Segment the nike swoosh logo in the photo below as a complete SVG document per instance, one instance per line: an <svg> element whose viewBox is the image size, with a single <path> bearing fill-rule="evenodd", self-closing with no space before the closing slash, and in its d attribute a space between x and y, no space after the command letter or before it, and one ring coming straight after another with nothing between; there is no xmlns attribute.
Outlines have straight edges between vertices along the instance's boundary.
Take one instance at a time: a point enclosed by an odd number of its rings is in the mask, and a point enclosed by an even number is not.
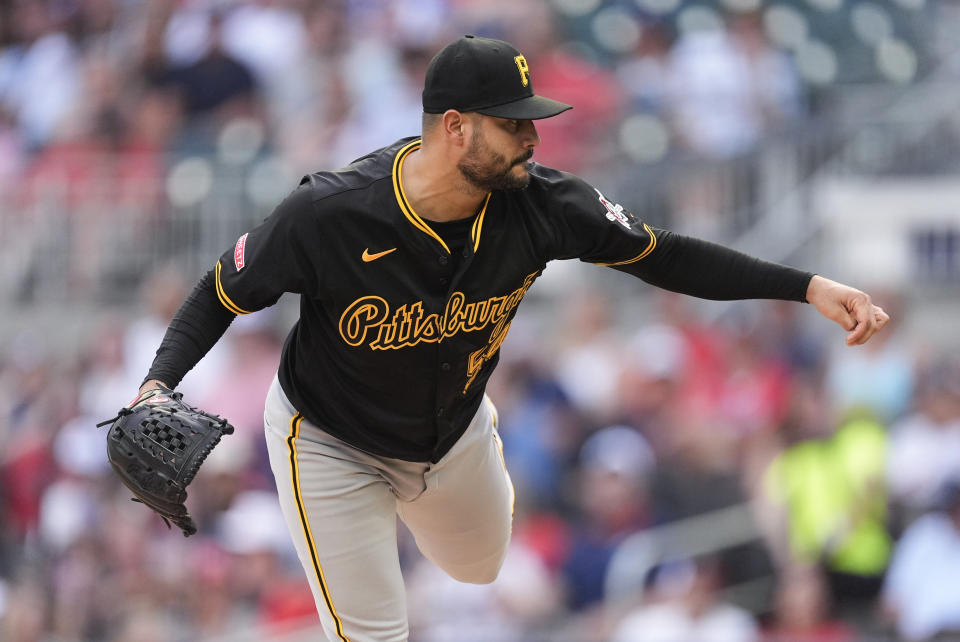
<svg viewBox="0 0 960 642"><path fill-rule="evenodd" d="M398 248L394 248L387 250L373 254L369 253L368 249L365 249L361 257L364 262L371 262L383 257L395 251Z"/></svg>

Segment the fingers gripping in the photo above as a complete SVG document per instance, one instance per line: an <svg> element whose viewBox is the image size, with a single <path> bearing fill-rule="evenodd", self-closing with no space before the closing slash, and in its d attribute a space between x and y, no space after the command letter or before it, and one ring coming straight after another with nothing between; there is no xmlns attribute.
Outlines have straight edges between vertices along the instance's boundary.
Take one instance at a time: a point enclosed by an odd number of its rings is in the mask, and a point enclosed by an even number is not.
<svg viewBox="0 0 960 642"><path fill-rule="evenodd" d="M879 329L877 322L875 310L876 306L873 305L869 295L858 291L851 299L848 305L855 323L846 339L847 345L862 345Z"/></svg>
<svg viewBox="0 0 960 642"><path fill-rule="evenodd" d="M873 305L874 317L876 321L878 331L880 329L881 329L889 322L890 318L888 314L879 306Z"/></svg>
<svg viewBox="0 0 960 642"><path fill-rule="evenodd" d="M840 325L847 331L846 343L851 346L864 344L889 321L888 315L879 307L874 305L869 295L852 287L815 275L810 281L806 295L808 301L824 316Z"/></svg>

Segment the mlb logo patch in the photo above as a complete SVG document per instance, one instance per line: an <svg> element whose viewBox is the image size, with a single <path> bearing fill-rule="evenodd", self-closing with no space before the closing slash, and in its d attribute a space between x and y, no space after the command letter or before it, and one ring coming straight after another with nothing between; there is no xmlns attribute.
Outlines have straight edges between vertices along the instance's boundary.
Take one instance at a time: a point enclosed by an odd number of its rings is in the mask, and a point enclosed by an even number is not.
<svg viewBox="0 0 960 642"><path fill-rule="evenodd" d="M236 270L239 271L245 266L245 244L248 234L243 234L238 240L235 246L234 253L234 259Z"/></svg>
<svg viewBox="0 0 960 642"><path fill-rule="evenodd" d="M606 210L605 217L612 222L617 222L628 230L632 230L630 221L624 212L623 206L619 204L615 204L606 199L600 191L594 188L599 197L599 200Z"/></svg>

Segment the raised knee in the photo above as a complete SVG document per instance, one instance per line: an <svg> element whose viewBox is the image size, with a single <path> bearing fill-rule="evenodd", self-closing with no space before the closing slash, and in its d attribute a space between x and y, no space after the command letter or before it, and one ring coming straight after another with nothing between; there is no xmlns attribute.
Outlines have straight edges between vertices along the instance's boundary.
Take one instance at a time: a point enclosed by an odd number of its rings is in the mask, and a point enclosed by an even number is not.
<svg viewBox="0 0 960 642"><path fill-rule="evenodd" d="M488 584L493 582L497 578L505 557L504 555L499 555L492 560L478 564L445 569L448 574L458 581L466 583L477 584Z"/></svg>
<svg viewBox="0 0 960 642"><path fill-rule="evenodd" d="M462 573L456 573L450 575L455 579L461 582L481 585L492 583L498 576L500 568L498 567L493 569L484 569L480 571L473 571Z"/></svg>

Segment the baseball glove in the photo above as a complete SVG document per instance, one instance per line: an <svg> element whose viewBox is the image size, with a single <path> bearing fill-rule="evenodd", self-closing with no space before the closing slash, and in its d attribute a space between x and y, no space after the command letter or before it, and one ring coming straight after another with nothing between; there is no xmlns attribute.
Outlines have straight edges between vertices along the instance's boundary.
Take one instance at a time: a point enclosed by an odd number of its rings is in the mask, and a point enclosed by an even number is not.
<svg viewBox="0 0 960 642"><path fill-rule="evenodd" d="M156 388L143 393L119 411L117 417L100 423L98 427L111 424L107 435L107 454L109 462L127 488L136 496L132 499L144 504L159 514L170 528L171 521L181 529L185 537L196 533L197 528L184 503L187 496L186 490L208 455L224 435L233 433L234 428L226 419L203 412L183 402L181 393L164 388Z"/></svg>

